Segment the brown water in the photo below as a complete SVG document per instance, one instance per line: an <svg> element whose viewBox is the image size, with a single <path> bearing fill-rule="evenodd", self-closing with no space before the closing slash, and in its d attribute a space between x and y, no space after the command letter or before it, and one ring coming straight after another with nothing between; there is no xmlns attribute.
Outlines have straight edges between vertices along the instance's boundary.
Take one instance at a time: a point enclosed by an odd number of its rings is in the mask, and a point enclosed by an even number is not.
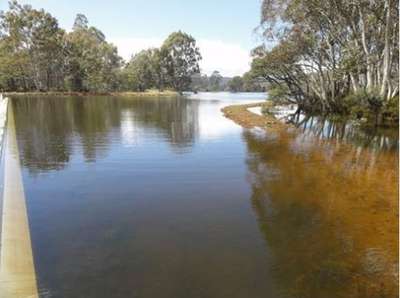
<svg viewBox="0 0 400 298"><path fill-rule="evenodd" d="M321 138L312 132L313 125L303 131L280 133L243 129L222 116L219 108L232 103L257 101L263 98L262 94L200 94L191 98L19 98L13 100L36 270L42 297L308 297L397 297L398 229L398 210L397 133L385 134L384 146L370 146L365 142L350 142L356 138ZM353 135L377 138L382 132L367 131Z"/></svg>

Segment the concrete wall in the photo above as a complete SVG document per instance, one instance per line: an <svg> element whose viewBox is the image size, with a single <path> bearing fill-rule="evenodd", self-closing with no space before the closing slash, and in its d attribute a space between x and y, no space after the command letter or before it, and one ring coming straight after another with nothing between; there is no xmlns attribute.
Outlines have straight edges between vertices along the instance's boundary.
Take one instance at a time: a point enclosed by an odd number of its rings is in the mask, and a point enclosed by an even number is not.
<svg viewBox="0 0 400 298"><path fill-rule="evenodd" d="M9 99L5 97L3 97L0 93L0 152L1 152L4 141L4 134L7 117L7 110Z"/></svg>
<svg viewBox="0 0 400 298"><path fill-rule="evenodd" d="M27 212L22 179L18 148L15 129L14 115L11 104L7 109L8 99L0 99L0 115L1 145L3 146L4 178L1 219L0 261L0 298L37 298L38 294L32 250ZM7 124L7 130L4 129Z"/></svg>

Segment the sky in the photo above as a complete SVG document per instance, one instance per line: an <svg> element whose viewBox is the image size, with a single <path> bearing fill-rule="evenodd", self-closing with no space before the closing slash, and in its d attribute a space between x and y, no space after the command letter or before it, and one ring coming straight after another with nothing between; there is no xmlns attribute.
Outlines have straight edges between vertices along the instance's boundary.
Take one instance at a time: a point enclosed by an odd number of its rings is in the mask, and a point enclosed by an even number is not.
<svg viewBox="0 0 400 298"><path fill-rule="evenodd" d="M81 13L85 14L89 20L89 24L98 28L106 35L108 41L117 45L119 54L127 61L131 55L143 49L160 46L165 38L172 32L181 30L193 36L196 40L203 57L200 66L203 73L210 74L215 70L220 71L222 75L227 76L241 75L249 69L250 58L249 53L260 41L259 37L254 31L259 21L261 0L112 0L19 0L20 3L29 4L36 8L43 8L57 18L61 27L67 30L71 30L76 14ZM6 0L0 0L0 10L6 10L8 5Z"/></svg>

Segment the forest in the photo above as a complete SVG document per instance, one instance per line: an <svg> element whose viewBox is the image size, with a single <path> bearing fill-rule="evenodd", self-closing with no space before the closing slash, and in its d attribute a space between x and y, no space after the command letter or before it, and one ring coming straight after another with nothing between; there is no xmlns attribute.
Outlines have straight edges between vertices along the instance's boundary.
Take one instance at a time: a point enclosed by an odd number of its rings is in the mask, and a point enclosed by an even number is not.
<svg viewBox="0 0 400 298"><path fill-rule="evenodd" d="M229 78L223 77L217 70L208 76L200 72L199 62L201 58L200 51L196 44L196 40L190 35L180 31L170 34L160 48L144 49L131 57L130 61L125 61L119 56L116 46L108 42L105 35L97 28L90 25L86 16L80 13L76 16L72 30L69 32L59 27L57 19L43 9L37 10L28 5L22 5L15 1L9 1L9 10L0 14L0 90L21 92L34 91L46 92L53 91L89 92L94 93L129 91L143 92L149 89L184 91L263 91L265 88L247 74L242 77Z"/></svg>
<svg viewBox="0 0 400 298"><path fill-rule="evenodd" d="M180 31L171 33L161 47L152 49L144 50L132 57L130 61L126 62L118 55L117 48L106 40L105 35L97 28L89 25L88 19L82 14L77 15L71 32L69 32L59 27L57 19L42 9L38 10L34 9L29 5L22 5L15 1L9 1L9 10L0 14L0 89L4 91L39 91L43 92L54 91L70 91L98 93L116 91L143 91L150 88L156 88L160 90L171 89L178 91L188 90L193 75L200 72L199 63L201 56L195 40L192 36Z"/></svg>

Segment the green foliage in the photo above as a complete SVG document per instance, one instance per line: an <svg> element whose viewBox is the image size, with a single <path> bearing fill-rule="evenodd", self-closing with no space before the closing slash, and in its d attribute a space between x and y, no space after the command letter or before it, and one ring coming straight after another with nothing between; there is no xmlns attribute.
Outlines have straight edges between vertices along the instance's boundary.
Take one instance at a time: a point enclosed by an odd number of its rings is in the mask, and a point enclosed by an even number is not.
<svg viewBox="0 0 400 298"><path fill-rule="evenodd" d="M0 12L0 89L10 91L43 91L58 90L100 92L106 92L118 90L124 90L143 91L150 88L172 88L181 92L190 88L191 77L200 71L198 62L201 58L195 39L191 36L180 31L172 33L165 41L161 48L142 51L136 55L124 66L122 59L119 55L115 46L107 42L104 34L98 29L90 25L85 15L81 14L77 15L71 32L67 33L59 27L56 19L43 10L36 10L28 5L20 5L17 0L9 1L9 10L5 12Z"/></svg>
<svg viewBox="0 0 400 298"><path fill-rule="evenodd" d="M200 72L199 63L201 57L199 49L196 45L195 39L191 36L185 33L180 31L170 34L169 36L164 42L160 50L160 70L159 72L162 76L161 80L177 91L181 92L189 89L191 82L191 77L195 74Z"/></svg>
<svg viewBox="0 0 400 298"><path fill-rule="evenodd" d="M193 92L204 91L208 91L210 90L209 83L209 77L205 74L197 73L199 74L194 74L191 79L192 79L192 84L191 82L190 90L195 91Z"/></svg>
<svg viewBox="0 0 400 298"><path fill-rule="evenodd" d="M394 123L397 123L398 125L399 117L399 96L395 96L388 100L385 104L384 103L382 114L383 112L384 119L387 119Z"/></svg>
<svg viewBox="0 0 400 298"><path fill-rule="evenodd" d="M229 91L234 92L239 92L243 90L243 87L244 83L242 77L238 76L235 76L229 81L228 86Z"/></svg>
<svg viewBox="0 0 400 298"><path fill-rule="evenodd" d="M399 94L399 67L399 28L398 1L389 0L375 1L356 0L352 1L339 0L335 1L323 0L263 0L261 10L261 30L266 41L273 41L273 47L266 47L264 43L253 50L253 57L251 73L269 83L271 96L276 97L274 92L278 92L278 97L283 96L279 92L284 88L288 98L298 104L301 109L326 114L355 114L361 117L366 114L380 118L391 100Z"/></svg>
<svg viewBox="0 0 400 298"><path fill-rule="evenodd" d="M213 71L213 72L209 78L209 90L212 91L220 91L221 89L222 80L223 78L219 71Z"/></svg>
<svg viewBox="0 0 400 298"><path fill-rule="evenodd" d="M247 72L242 76L236 76L231 79L228 83L228 90L232 92L265 92L265 88L264 84L261 84L256 78L255 79L251 73Z"/></svg>
<svg viewBox="0 0 400 298"><path fill-rule="evenodd" d="M243 83L243 90L241 91L250 92L265 92L266 88L265 83L261 83L254 75L251 71L250 72L246 72L242 77Z"/></svg>
<svg viewBox="0 0 400 298"><path fill-rule="evenodd" d="M289 91L286 85L273 85L269 88L268 89L268 99L275 103L280 104L289 102Z"/></svg>
<svg viewBox="0 0 400 298"><path fill-rule="evenodd" d="M82 15L78 15L75 21L74 30L66 36L68 58L67 61L68 74L66 78L68 88L73 91L95 91L102 92L115 90L118 84L117 74L121 65L121 59L118 55L116 47L106 42L104 34L94 27L88 27L86 18Z"/></svg>
<svg viewBox="0 0 400 298"><path fill-rule="evenodd" d="M2 73L1 80L2 88L6 89L29 90L45 90L58 89L62 81L65 62L64 43L65 32L59 28L57 20L48 13L43 10L36 10L28 5L20 5L15 1L11 1L9 11L0 14L0 56Z"/></svg>
<svg viewBox="0 0 400 298"><path fill-rule="evenodd" d="M156 73L157 71L158 51L155 49L151 49L147 50L144 50L135 55L128 63L123 71L126 75L126 89L129 90L145 91L146 90L157 86L157 77Z"/></svg>
<svg viewBox="0 0 400 298"><path fill-rule="evenodd" d="M373 122L378 122L378 124L383 124L387 123L396 124L399 119L399 97L395 96L390 99L386 101L379 93L379 90L374 90L370 91L362 90L363 91L356 92L351 93L343 99L343 106L345 109L345 114L349 115L358 119L365 118Z"/></svg>
<svg viewBox="0 0 400 298"><path fill-rule="evenodd" d="M4 39L0 41L0 90L10 91L15 90L21 90L28 89L27 86L26 78L28 75L28 71L27 67L29 62L29 57L26 51L14 52L11 44L9 40Z"/></svg>
<svg viewBox="0 0 400 298"><path fill-rule="evenodd" d="M346 96L343 100L342 105L344 113L351 115L359 119L363 118L367 118L376 117L382 110L384 104L384 100L379 94L377 90L368 91L364 90L359 90L361 91L351 93Z"/></svg>

